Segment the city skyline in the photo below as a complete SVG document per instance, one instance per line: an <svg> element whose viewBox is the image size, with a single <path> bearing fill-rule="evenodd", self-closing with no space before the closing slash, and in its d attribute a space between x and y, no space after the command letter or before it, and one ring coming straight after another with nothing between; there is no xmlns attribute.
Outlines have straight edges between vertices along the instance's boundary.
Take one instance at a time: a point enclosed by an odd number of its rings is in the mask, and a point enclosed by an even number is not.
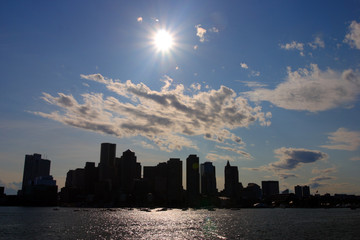
<svg viewBox="0 0 360 240"><path fill-rule="evenodd" d="M223 187L225 178L223 168L228 162L239 169L239 181L244 184L270 180L280 181L280 190L307 185L313 192L360 194L360 125L359 97L360 90L360 3L356 1L290 1L279 0L268 2L230 1L225 4L218 1L109 1L78 1L74 3L68 0L59 2L7 1L0 3L0 69L2 73L0 95L0 186L5 186L5 192L14 194L21 186L24 155L36 152L51 160L52 174L60 188L65 185L66 172L88 162L97 162L99 158L99 142L116 142L118 151L128 149L138 153L137 157L143 165L152 166L172 158L178 158L185 162L189 155L198 155L200 163L211 162L216 169L216 183L220 191ZM103 173L112 172L105 168Z"/></svg>

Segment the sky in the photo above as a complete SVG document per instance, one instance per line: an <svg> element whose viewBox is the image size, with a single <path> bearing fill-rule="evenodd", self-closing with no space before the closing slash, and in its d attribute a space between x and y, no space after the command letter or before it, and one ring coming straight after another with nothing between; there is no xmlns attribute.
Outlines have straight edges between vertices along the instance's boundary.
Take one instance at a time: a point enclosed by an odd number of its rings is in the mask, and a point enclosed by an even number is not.
<svg viewBox="0 0 360 240"><path fill-rule="evenodd" d="M117 157L128 149L133 150L142 166L154 166L171 158L180 158L183 162L183 176L185 188L185 164L189 154L198 154L201 163L211 160L216 168L218 190L224 189L224 167L228 161L239 169L239 180L245 188L249 182L260 184L265 180L278 180L281 190L289 189L293 191L295 185L309 185L312 193L340 193L360 195L360 102L360 0L339 1L281 1L186 1L8 1L0 3L0 181L7 194L14 194L21 186L25 154L39 153L51 161L51 172L60 188L64 186L67 170L85 167L85 161L99 162L100 144L104 142L117 143Z"/></svg>

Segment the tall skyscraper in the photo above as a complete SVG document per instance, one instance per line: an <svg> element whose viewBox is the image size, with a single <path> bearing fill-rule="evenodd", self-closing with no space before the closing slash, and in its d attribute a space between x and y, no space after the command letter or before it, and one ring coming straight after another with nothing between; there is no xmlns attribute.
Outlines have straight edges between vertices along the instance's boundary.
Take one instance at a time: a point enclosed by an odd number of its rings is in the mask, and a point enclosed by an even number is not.
<svg viewBox="0 0 360 240"><path fill-rule="evenodd" d="M209 196L215 196L217 192L216 183L216 179L215 166L213 166L212 162L206 162L202 164L201 165L200 169L201 181L201 194Z"/></svg>
<svg viewBox="0 0 360 240"><path fill-rule="evenodd" d="M167 197L168 203L179 202L182 200L182 194L183 190L182 181L182 162L180 159L176 158L171 158L171 159L167 161Z"/></svg>
<svg viewBox="0 0 360 240"><path fill-rule="evenodd" d="M263 197L266 198L275 195L279 194L279 182L277 181L262 181L262 187Z"/></svg>
<svg viewBox="0 0 360 240"><path fill-rule="evenodd" d="M123 152L123 155L119 158L116 159L117 172L117 176L119 185L121 191L125 193L131 193L135 179L140 179L141 177L141 167L140 163L137 162L137 158L135 155L135 153L128 149L127 151Z"/></svg>
<svg viewBox="0 0 360 240"><path fill-rule="evenodd" d="M199 157L196 156L198 155L189 155L187 159L186 160L186 181L187 193L190 198L196 197L199 196L200 190L200 184L199 165Z"/></svg>
<svg viewBox="0 0 360 240"><path fill-rule="evenodd" d="M43 159L41 158L41 154L36 154L36 153L32 155L26 155L25 158L23 177L22 186L22 190L24 190L28 186L34 185L34 182L37 177L45 177L50 175L50 160Z"/></svg>
<svg viewBox="0 0 360 240"><path fill-rule="evenodd" d="M110 180L110 182L113 182L115 173L115 168L116 148L116 144L108 143L102 143L101 146L100 158L99 169L99 180L102 181Z"/></svg>
<svg viewBox="0 0 360 240"><path fill-rule="evenodd" d="M238 195L239 191L239 177L238 170L237 166L231 166L229 162L230 161L227 161L227 165L225 167L225 192L226 196L230 197L234 197Z"/></svg>

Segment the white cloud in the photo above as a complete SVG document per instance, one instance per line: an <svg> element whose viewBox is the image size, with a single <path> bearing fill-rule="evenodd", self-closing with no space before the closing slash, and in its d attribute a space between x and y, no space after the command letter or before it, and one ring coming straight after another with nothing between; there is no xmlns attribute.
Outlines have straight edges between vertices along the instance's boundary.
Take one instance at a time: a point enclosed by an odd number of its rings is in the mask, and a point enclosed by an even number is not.
<svg viewBox="0 0 360 240"><path fill-rule="evenodd" d="M240 81L243 83L247 86L251 88L258 88L265 87L268 85L259 82L253 81Z"/></svg>
<svg viewBox="0 0 360 240"><path fill-rule="evenodd" d="M301 53L298 53L302 56L304 56L304 52L303 54L304 48L304 43L300 43L295 41L290 42L292 43L280 44L280 46L281 48L287 50L297 50Z"/></svg>
<svg viewBox="0 0 360 240"><path fill-rule="evenodd" d="M245 69L248 69L248 65L245 63L240 63L240 66Z"/></svg>
<svg viewBox="0 0 360 240"><path fill-rule="evenodd" d="M196 144L191 141L189 137L203 135L206 139L221 142L231 142L238 143L238 138L230 130L242 127L247 127L256 121L265 126L269 124L268 115L262 112L260 107L251 107L243 97L237 96L232 89L222 86L217 90L200 91L192 95L185 94L183 84L172 86L172 79L166 76L161 80L164 84L160 91L152 90L143 83L135 84L130 81L123 82L106 78L99 74L81 75L83 79L91 80L105 85L107 89L122 97L117 98L110 96L106 97L98 93L87 93L82 95L82 103L78 102L73 96L58 92L58 96L53 96L47 93L43 93L43 100L50 104L58 107L61 111L54 111L50 113L38 112L33 113L68 125L86 130L112 135L121 138L125 137L140 136L144 137L156 144L160 149L168 151L179 150L184 147L197 149Z"/></svg>
<svg viewBox="0 0 360 240"><path fill-rule="evenodd" d="M314 41L310 43L308 43L311 48L313 49L317 49L318 47L321 48L325 48L325 44L323 40L318 36L316 37L315 37Z"/></svg>
<svg viewBox="0 0 360 240"><path fill-rule="evenodd" d="M207 30L201 27L201 24L196 25L195 27L197 31L196 35L199 37L199 41L202 42L206 41L205 40L205 35L207 31Z"/></svg>
<svg viewBox="0 0 360 240"><path fill-rule="evenodd" d="M221 155L213 153L209 153L205 158L211 161L215 162L220 160L221 161L230 161L232 162L236 160L232 157L227 155Z"/></svg>
<svg viewBox="0 0 360 240"><path fill-rule="evenodd" d="M286 81L280 84L273 90L263 88L259 88L244 94L254 101L268 101L282 108L294 110L303 110L313 112L323 111L342 106L349 107L357 98L360 92L360 72L349 69L342 72L338 72L329 68L324 71L320 70L316 64L311 64L310 69L303 68L293 72L288 67L288 75Z"/></svg>
<svg viewBox="0 0 360 240"><path fill-rule="evenodd" d="M242 150L237 147L232 147L222 146L216 145L216 148L222 149L228 151L230 151L242 156L243 157L245 157L247 159L253 159L253 157L248 153Z"/></svg>
<svg viewBox="0 0 360 240"><path fill-rule="evenodd" d="M298 43L300 42L292 41L294 42L284 44L280 44L280 46L282 49L289 50L295 49L301 51L305 50L304 49L304 44L302 43Z"/></svg>
<svg viewBox="0 0 360 240"><path fill-rule="evenodd" d="M339 128L337 131L330 133L328 139L330 140L330 144L328 145L322 145L321 147L330 149L341 150L353 151L357 150L360 145L360 132L358 131L350 131L345 128Z"/></svg>
<svg viewBox="0 0 360 240"><path fill-rule="evenodd" d="M196 50L198 49L198 45L194 45L193 49Z"/></svg>
<svg viewBox="0 0 360 240"><path fill-rule="evenodd" d="M201 84L197 83L193 83L193 85L192 83L190 87L194 90L197 91L199 91L201 90Z"/></svg>
<svg viewBox="0 0 360 240"><path fill-rule="evenodd" d="M138 17L137 20L137 22L142 22L143 20L143 18L142 17Z"/></svg>
<svg viewBox="0 0 360 240"><path fill-rule="evenodd" d="M218 33L219 31L219 29L215 27L213 27L208 30L211 32Z"/></svg>
<svg viewBox="0 0 360 240"><path fill-rule="evenodd" d="M349 32L345 37L344 42L349 44L352 47L358 49L360 49L360 23L355 22L357 21L352 21L352 22L349 27Z"/></svg>

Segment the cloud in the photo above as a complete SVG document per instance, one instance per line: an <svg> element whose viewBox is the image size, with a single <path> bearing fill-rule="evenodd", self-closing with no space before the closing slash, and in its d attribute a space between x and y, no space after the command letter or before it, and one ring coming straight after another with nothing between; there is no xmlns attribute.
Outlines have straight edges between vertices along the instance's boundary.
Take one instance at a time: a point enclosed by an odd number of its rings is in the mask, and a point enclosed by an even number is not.
<svg viewBox="0 0 360 240"><path fill-rule="evenodd" d="M198 49L198 45L194 45L193 49L196 50Z"/></svg>
<svg viewBox="0 0 360 240"><path fill-rule="evenodd" d="M359 156L357 157L353 157L349 159L352 161L360 161L360 157Z"/></svg>
<svg viewBox="0 0 360 240"><path fill-rule="evenodd" d="M196 91L200 91L201 89L201 84L197 83L192 83L194 84L191 84L190 88L191 88Z"/></svg>
<svg viewBox="0 0 360 240"><path fill-rule="evenodd" d="M253 157L248 153L240 149L235 147L231 147L223 146L216 145L216 148L222 149L228 151L230 151L242 156L243 157L245 157L247 159L253 159Z"/></svg>
<svg viewBox="0 0 360 240"><path fill-rule="evenodd" d="M143 20L143 18L142 17L138 17L137 20L137 22L142 22Z"/></svg>
<svg viewBox="0 0 360 240"><path fill-rule="evenodd" d="M206 41L205 40L205 35L207 31L207 30L201 27L201 24L196 25L195 27L197 31L196 35L199 37L199 41L202 42Z"/></svg>
<svg viewBox="0 0 360 240"><path fill-rule="evenodd" d="M49 113L39 112L31 112L34 114L60 122L67 125L104 134L112 135L121 138L141 136L153 142L162 150L168 151L179 150L184 147L197 149L196 144L191 141L190 136L203 136L208 140L220 142L232 142L238 144L239 138L231 130L243 127L247 127L258 121L263 126L269 125L269 115L262 112L260 107L251 107L245 98L239 96L230 88L222 86L217 90L198 91L192 95L186 95L184 85L172 85L172 79L166 75L162 80L163 86L160 91L152 90L143 83L137 84L130 81L123 82L106 78L99 74L81 75L82 78L104 84L108 90L117 94L118 98L111 96L105 97L100 93L87 93L81 95L82 101L77 101L74 96L60 93L56 97L44 92L42 100L60 109Z"/></svg>
<svg viewBox="0 0 360 240"><path fill-rule="evenodd" d="M319 151L300 148L287 148L283 147L278 149L274 150L274 152L279 160L279 161L269 164L270 169L277 170L293 170L304 164L311 163L313 163L320 160L324 160L328 158L327 154Z"/></svg>
<svg viewBox="0 0 360 240"><path fill-rule="evenodd" d="M213 27L209 29L209 33L210 32L218 33L219 31L219 29L215 27Z"/></svg>
<svg viewBox="0 0 360 240"><path fill-rule="evenodd" d="M22 182L13 182L7 183L3 182L0 178L0 186L6 187L5 188L5 193L9 195L16 195L18 190L20 190L22 186Z"/></svg>
<svg viewBox="0 0 360 240"><path fill-rule="evenodd" d="M257 88L266 87L267 85L268 84L259 83L261 82L251 81L240 81L243 83L247 86L251 88Z"/></svg>
<svg viewBox="0 0 360 240"><path fill-rule="evenodd" d="M331 168L322 169L314 168L312 171L313 174L321 174L321 175L333 173L337 172L337 168L335 167L333 167Z"/></svg>
<svg viewBox="0 0 360 240"><path fill-rule="evenodd" d="M290 42L292 43L280 44L280 46L281 48L287 50L296 50L300 51L300 55L303 56L304 56L304 52L303 54L304 48L304 43L300 43L295 41Z"/></svg>
<svg viewBox="0 0 360 240"><path fill-rule="evenodd" d="M208 153L210 154L207 154L205 158L211 161L215 162L220 160L223 161L230 161L232 162L236 160L232 157L227 155L221 155L213 153Z"/></svg>
<svg viewBox="0 0 360 240"><path fill-rule="evenodd" d="M346 70L341 73L331 69L330 68L324 71L320 70L316 64L311 64L310 69L303 68L293 72L288 67L288 75L286 81L279 84L274 90L261 88L245 93L252 101L268 101L281 108L295 110L303 110L313 112L323 111L342 106L351 107L351 105L357 98L360 92L360 73L351 69Z"/></svg>
<svg viewBox="0 0 360 240"><path fill-rule="evenodd" d="M287 173L279 173L278 176L282 179L295 178L299 177L295 174Z"/></svg>
<svg viewBox="0 0 360 240"><path fill-rule="evenodd" d="M248 69L248 65L245 63L240 63L240 66L245 69Z"/></svg>
<svg viewBox="0 0 360 240"><path fill-rule="evenodd" d="M358 49L360 49L360 23L355 22L357 21L352 21L352 22L349 27L349 32L345 37L344 42L349 44L352 47Z"/></svg>
<svg viewBox="0 0 360 240"><path fill-rule="evenodd" d="M328 145L323 145L320 147L337 150L342 150L353 151L357 150L360 145L360 132L358 131L350 131L345 128L339 128L337 131L330 133L328 139L330 140L330 144Z"/></svg>
<svg viewBox="0 0 360 240"><path fill-rule="evenodd" d="M320 48L325 48L325 44L323 40L318 36L316 37L315 37L314 41L307 44L311 47L311 48L315 50L316 49L319 47Z"/></svg>

